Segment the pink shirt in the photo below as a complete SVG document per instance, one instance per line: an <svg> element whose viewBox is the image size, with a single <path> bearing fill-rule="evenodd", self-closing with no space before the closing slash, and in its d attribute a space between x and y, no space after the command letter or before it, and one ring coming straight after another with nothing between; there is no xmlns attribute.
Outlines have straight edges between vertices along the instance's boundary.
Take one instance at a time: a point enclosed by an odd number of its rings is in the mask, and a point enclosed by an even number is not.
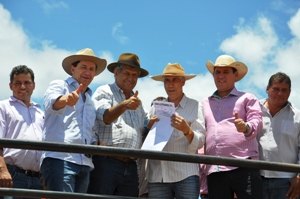
<svg viewBox="0 0 300 199"><path fill-rule="evenodd" d="M258 144L256 138L257 133L262 129L262 115L260 105L256 97L253 94L237 91L235 87L228 96L221 98L214 93L213 95L203 100L202 105L203 117L205 118L206 138L206 148L205 155L213 155L223 157L230 157L244 159L250 158L253 159L258 159ZM242 133L237 131L234 122L234 112L237 112L240 118L247 122L250 127L250 134L246 136ZM206 165L207 174L215 172L232 170L236 168L236 167L218 165Z"/></svg>

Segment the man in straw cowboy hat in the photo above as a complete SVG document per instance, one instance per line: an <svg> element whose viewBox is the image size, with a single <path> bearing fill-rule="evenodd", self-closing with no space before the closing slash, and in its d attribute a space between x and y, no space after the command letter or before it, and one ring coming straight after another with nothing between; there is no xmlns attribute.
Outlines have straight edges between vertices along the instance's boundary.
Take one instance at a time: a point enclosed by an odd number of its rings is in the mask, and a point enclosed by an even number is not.
<svg viewBox="0 0 300 199"><path fill-rule="evenodd" d="M130 53L124 53L119 56L119 60L108 65L108 70L114 74L115 79L114 83L101 86L97 88L93 96L94 101L97 109L97 117L95 127L96 134L98 137L98 144L105 146L120 147L134 149L140 149L142 142L142 133L144 128L144 124L147 118L138 95L138 91L134 91L138 79L148 75L148 71L141 67L139 58L136 54ZM91 174L89 193L129 196L138 197L138 177L136 160L130 157L112 156L94 156L93 160L95 167Z"/></svg>
<svg viewBox="0 0 300 199"><path fill-rule="evenodd" d="M252 94L239 91L235 88L235 83L243 78L246 74L248 70L245 64L236 60L232 57L228 55L221 55L216 59L215 63L208 61L206 65L208 70L213 76L217 90L210 96L202 101L202 109L203 113L198 117L204 117L205 124L202 125L206 128L206 141L205 154L208 155L245 159L258 159L258 144L256 138L257 133L261 130L262 124L261 110L257 98ZM209 199L232 199L235 193L237 198L246 199L260 199L262 195L261 181L258 169L236 167L220 165L206 165L206 169L208 190Z"/></svg>
<svg viewBox="0 0 300 199"><path fill-rule="evenodd" d="M184 69L179 63L168 63L164 69L162 74L150 77L154 80L163 82L165 90L167 94L167 100L174 103L176 113L171 116L171 124L174 129L163 151L170 152L174 152L191 154L195 154L199 148L203 146L205 137L203 133L204 129L202 129L198 117L198 103L197 101L186 96L183 91L183 88L187 80L193 79L196 75L185 74ZM148 177L149 185L148 183L149 197L154 198L168 199L175 198L179 199L182 198L197 199L199 195L199 179L198 164L192 163L169 161L149 160L148 165Z"/></svg>
<svg viewBox="0 0 300 199"><path fill-rule="evenodd" d="M95 76L100 74L106 68L106 60L96 57L92 49L86 48L79 51L74 55L68 56L63 60L62 65L66 73L70 75L66 80L55 80L51 82L44 95L45 117L45 122L43 140L53 142L58 142L74 144L91 144L93 136L92 128L96 117L96 110L91 97L92 92L89 86ZM69 192L79 192L83 193L87 191L89 180L90 172L93 167L92 159L89 154L82 154L66 152L60 152L44 151L41 169L42 177L44 181L45 188L49 190Z"/></svg>

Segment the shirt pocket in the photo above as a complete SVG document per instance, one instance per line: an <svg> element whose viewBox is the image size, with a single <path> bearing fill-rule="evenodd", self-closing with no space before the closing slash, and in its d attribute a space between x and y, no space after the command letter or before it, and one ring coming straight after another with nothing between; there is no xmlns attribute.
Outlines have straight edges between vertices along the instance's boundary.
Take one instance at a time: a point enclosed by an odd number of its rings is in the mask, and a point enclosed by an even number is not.
<svg viewBox="0 0 300 199"><path fill-rule="evenodd" d="M297 130L296 125L293 121L288 120L283 120L281 124L282 133L285 135L289 136L290 137L295 137L296 139L297 133L298 128Z"/></svg>

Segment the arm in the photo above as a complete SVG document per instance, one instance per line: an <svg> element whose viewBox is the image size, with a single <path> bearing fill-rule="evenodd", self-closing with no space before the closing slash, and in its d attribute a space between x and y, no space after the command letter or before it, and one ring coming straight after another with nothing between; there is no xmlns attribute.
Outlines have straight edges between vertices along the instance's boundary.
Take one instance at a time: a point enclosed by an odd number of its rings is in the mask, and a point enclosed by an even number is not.
<svg viewBox="0 0 300 199"><path fill-rule="evenodd" d="M139 98L137 97L138 93L137 90L136 93L134 95L118 104L110 108L106 109L103 116L103 122L106 124L110 124L114 121L127 110L136 110L139 106L141 103Z"/></svg>
<svg viewBox="0 0 300 199"><path fill-rule="evenodd" d="M66 106L74 106L77 102L80 96L80 93L85 89L86 89L81 83L80 85L76 90L71 93L69 93L65 95L58 97L56 101L54 102L53 107L54 110L59 110L65 107Z"/></svg>
<svg viewBox="0 0 300 199"><path fill-rule="evenodd" d="M12 187L13 184L11 175L10 174L8 170L5 162L3 156L3 151L1 148L0 161L0 187L8 187L8 188Z"/></svg>

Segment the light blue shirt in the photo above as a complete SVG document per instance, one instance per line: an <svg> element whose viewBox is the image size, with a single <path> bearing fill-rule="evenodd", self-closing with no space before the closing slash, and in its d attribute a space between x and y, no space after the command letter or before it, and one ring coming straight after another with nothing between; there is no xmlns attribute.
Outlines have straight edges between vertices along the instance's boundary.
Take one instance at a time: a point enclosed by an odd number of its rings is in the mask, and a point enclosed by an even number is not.
<svg viewBox="0 0 300 199"><path fill-rule="evenodd" d="M37 103L31 102L31 105L28 107L21 101L14 97L10 97L10 98L6 100L0 101L0 138L4 138L21 140L40 141L42 140L42 132L44 121L44 114ZM26 170L39 171L40 161L41 155L41 151L22 149L4 148L3 153L4 160L8 164L17 166Z"/></svg>
<svg viewBox="0 0 300 199"><path fill-rule="evenodd" d="M92 91L89 89L84 93L85 97L85 102L81 93L80 97L75 106L67 106L59 110L54 110L53 105L57 99L59 97L75 91L79 86L78 82L74 78L70 77L66 81L60 80L56 80L51 82L44 96L45 116L45 125L43 133L43 141L66 143L75 144L91 144L93 140L94 135L92 130L96 116L96 112L94 104L91 98ZM45 151L42 158L49 157L55 158L71 162L76 164L89 166L93 168L93 164L91 159L82 154L66 152L57 152Z"/></svg>
<svg viewBox="0 0 300 199"><path fill-rule="evenodd" d="M97 109L97 119L95 125L95 131L99 139L100 145L138 149L141 147L142 141L142 134L144 129L144 125L147 121L147 117L141 104L136 110L127 110L117 119L107 126L103 121L103 115L106 110L118 104L126 99L124 94L122 90L115 84L104 85L99 87L95 92L93 96L94 102Z"/></svg>

